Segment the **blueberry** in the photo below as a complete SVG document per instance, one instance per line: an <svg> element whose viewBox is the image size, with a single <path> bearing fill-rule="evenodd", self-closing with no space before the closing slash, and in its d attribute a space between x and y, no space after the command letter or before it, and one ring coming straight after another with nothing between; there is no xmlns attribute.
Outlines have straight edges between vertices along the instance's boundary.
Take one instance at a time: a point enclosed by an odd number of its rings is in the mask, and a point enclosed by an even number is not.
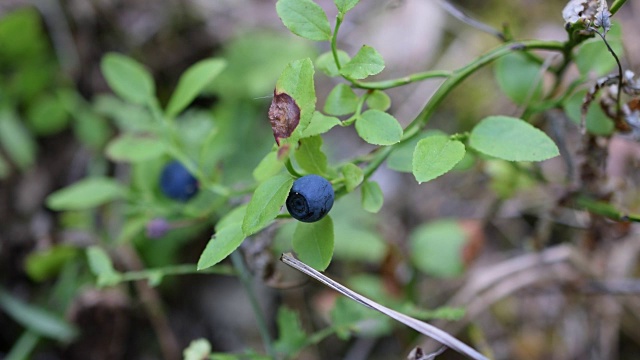
<svg viewBox="0 0 640 360"><path fill-rule="evenodd" d="M334 191L330 182L321 176L315 175L307 175L298 179L294 182L287 199L286 204L287 209L293 218L303 222L315 222L323 218L329 212L333 205L334 201Z"/></svg>
<svg viewBox="0 0 640 360"><path fill-rule="evenodd" d="M162 192L169 198L184 202L195 196L198 190L198 183L196 178L180 163L176 161L172 161L163 168L160 178L160 187Z"/></svg>

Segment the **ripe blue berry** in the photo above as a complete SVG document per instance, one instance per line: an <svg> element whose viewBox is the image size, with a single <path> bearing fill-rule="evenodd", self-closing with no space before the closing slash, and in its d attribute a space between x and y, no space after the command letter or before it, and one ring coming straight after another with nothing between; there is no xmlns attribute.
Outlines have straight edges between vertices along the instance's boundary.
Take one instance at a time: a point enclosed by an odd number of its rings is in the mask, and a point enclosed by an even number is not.
<svg viewBox="0 0 640 360"><path fill-rule="evenodd" d="M303 222L315 222L321 219L329 212L333 205L334 201L334 191L330 182L321 176L315 175L307 175L298 179L294 182L287 199L286 204L287 209L293 218Z"/></svg>
<svg viewBox="0 0 640 360"><path fill-rule="evenodd" d="M197 180L183 165L176 161L172 161L163 168L160 178L160 187L162 191L167 197L184 202L195 196L198 190L198 184Z"/></svg>

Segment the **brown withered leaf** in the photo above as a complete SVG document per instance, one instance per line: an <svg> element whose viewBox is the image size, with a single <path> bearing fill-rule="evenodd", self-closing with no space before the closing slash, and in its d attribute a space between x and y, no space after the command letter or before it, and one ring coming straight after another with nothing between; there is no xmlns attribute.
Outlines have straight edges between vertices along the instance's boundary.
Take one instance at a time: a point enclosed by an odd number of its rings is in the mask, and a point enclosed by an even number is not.
<svg viewBox="0 0 640 360"><path fill-rule="evenodd" d="M287 138L290 136L298 125L300 120L300 109L293 98L289 95L285 93L278 93L274 91L274 97L269 109L268 115L277 145L280 145L280 139Z"/></svg>

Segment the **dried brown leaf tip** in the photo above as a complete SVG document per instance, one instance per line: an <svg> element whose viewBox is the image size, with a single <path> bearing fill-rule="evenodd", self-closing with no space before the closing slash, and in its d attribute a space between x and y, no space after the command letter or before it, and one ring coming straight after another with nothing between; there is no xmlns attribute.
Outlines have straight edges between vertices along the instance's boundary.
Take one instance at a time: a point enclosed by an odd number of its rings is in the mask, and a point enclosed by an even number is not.
<svg viewBox="0 0 640 360"><path fill-rule="evenodd" d="M298 125L300 120L300 109L293 98L289 95L285 93L278 93L274 90L274 97L269 109L268 115L277 145L280 145L280 139L287 138L290 136Z"/></svg>

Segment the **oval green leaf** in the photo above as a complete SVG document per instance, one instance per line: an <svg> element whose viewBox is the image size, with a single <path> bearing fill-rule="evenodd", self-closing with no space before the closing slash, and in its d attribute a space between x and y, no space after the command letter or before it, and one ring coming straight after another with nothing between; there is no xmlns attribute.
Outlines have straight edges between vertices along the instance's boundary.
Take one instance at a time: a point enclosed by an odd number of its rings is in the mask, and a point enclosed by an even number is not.
<svg viewBox="0 0 640 360"><path fill-rule="evenodd" d="M367 97L366 102L367 106L371 109L376 109L382 111L388 110L391 104L391 100L389 96L383 91L379 90L375 90Z"/></svg>
<svg viewBox="0 0 640 360"><path fill-rule="evenodd" d="M356 130L361 138L367 142L374 145L391 145L397 143L401 140L403 133L402 127L394 117L387 113L377 110L366 110L356 122Z"/></svg>
<svg viewBox="0 0 640 360"><path fill-rule="evenodd" d="M400 172L412 173L413 169L413 155L418 142L427 136L442 135L446 135L445 133L439 130L430 130L419 134L404 142L394 147L393 150L387 159L387 166L391 169Z"/></svg>
<svg viewBox="0 0 640 360"><path fill-rule="evenodd" d="M413 231L409 240L411 259L417 269L427 274L437 277L452 277L460 275L464 269L464 265L462 256L462 252L466 237L464 232L459 223L453 220L440 220L422 226Z"/></svg>
<svg viewBox="0 0 640 360"><path fill-rule="evenodd" d="M340 125L341 121L335 117L327 116L317 111L313 115L313 116L308 126L304 130L301 135L302 138L304 138L322 134L328 131L335 126Z"/></svg>
<svg viewBox="0 0 640 360"><path fill-rule="evenodd" d="M326 155L323 153L321 148L323 143L321 136L314 136L300 140L300 146L295 152L295 157L296 161L301 168L308 173L322 175L326 173L328 163Z"/></svg>
<svg viewBox="0 0 640 360"><path fill-rule="evenodd" d="M107 157L114 161L128 162L132 163L143 162L159 157L165 153L166 149L166 145L160 140L154 137L148 136L138 136L131 134L124 134L110 141L105 150Z"/></svg>
<svg viewBox="0 0 640 360"><path fill-rule="evenodd" d="M500 88L515 104L522 105L528 102L540 100L542 93L542 74L540 70L541 65L534 62L523 53L513 52L498 59L495 66L496 79Z"/></svg>
<svg viewBox="0 0 640 360"><path fill-rule="evenodd" d="M475 149L487 155L506 160L513 161L542 161L559 155L558 149L554 142L543 132L523 120L516 118L504 116L491 116L484 119L474 127L469 138L469 145Z"/></svg>
<svg viewBox="0 0 640 360"><path fill-rule="evenodd" d="M320 55L316 60L315 64L317 69L321 71L330 77L336 77L340 75L340 73L335 62L332 51L328 51ZM341 66L347 63L351 60L350 56L343 50L337 50L337 55Z"/></svg>
<svg viewBox="0 0 640 360"><path fill-rule="evenodd" d="M0 143L7 156L21 169L24 170L30 166L35 162L37 150L37 144L31 133L25 127L22 121L18 118L14 112L8 108L0 108Z"/></svg>
<svg viewBox="0 0 640 360"><path fill-rule="evenodd" d="M28 125L35 134L45 136L55 134L63 130L69 124L69 115L62 101L57 97L50 95L44 95L33 102L28 109L27 114Z"/></svg>
<svg viewBox="0 0 640 360"><path fill-rule="evenodd" d="M352 163L347 163L340 170L344 178L344 182L347 192L352 192L355 188L361 184L364 179L364 173L362 169L356 165Z"/></svg>
<svg viewBox="0 0 640 360"><path fill-rule="evenodd" d="M284 164L278 157L278 152L276 150L268 153L260 162L253 171L253 176L256 181L260 182L265 180L277 174L283 168Z"/></svg>
<svg viewBox="0 0 640 360"><path fill-rule="evenodd" d="M377 213L382 207L384 200L383 193L378 183L374 181L366 181L362 184L361 191L361 200L362 208L368 212L373 213Z"/></svg>
<svg viewBox="0 0 640 360"><path fill-rule="evenodd" d="M236 223L228 224L219 230L213 235L199 258L197 265L197 270L205 269L215 265L224 259L240 246L245 238L242 228L242 222L234 222Z"/></svg>
<svg viewBox="0 0 640 360"><path fill-rule="evenodd" d="M126 196L127 189L114 180L109 178L101 177L94 177L81 180L70 186L57 191L48 196L46 202L48 207L53 210L86 210Z"/></svg>
<svg viewBox="0 0 640 360"><path fill-rule="evenodd" d="M378 74L384 69L385 65L382 56L372 47L364 45L351 60L342 66L340 73L347 78L356 79L363 79L369 76Z"/></svg>
<svg viewBox="0 0 640 360"><path fill-rule="evenodd" d="M340 13L344 14L350 10L357 5L360 0L334 0L334 2L337 8Z"/></svg>
<svg viewBox="0 0 640 360"><path fill-rule="evenodd" d="M414 151L412 165L412 171L419 184L436 178L448 172L464 157L465 151L465 147L460 141L452 140L447 136L441 135L430 136L419 141Z"/></svg>
<svg viewBox="0 0 640 360"><path fill-rule="evenodd" d="M78 335L78 331L76 327L63 319L64 318L41 307L32 305L22 301L0 288L0 310L28 330L45 337L63 342L70 342Z"/></svg>
<svg viewBox="0 0 640 360"><path fill-rule="evenodd" d="M339 116L344 115L351 114L355 112L357 108L359 99L351 87L343 83L335 86L328 95L324 106L324 110L327 114Z"/></svg>
<svg viewBox="0 0 640 360"><path fill-rule="evenodd" d="M297 226L294 232L292 245L299 259L315 269L321 271L327 268L332 258L334 246L334 234L333 221L329 215L319 221L312 223L308 223L298 222Z"/></svg>
<svg viewBox="0 0 640 360"><path fill-rule="evenodd" d="M147 104L155 97L155 85L152 76L141 64L126 56L116 53L109 53L102 58L101 65L101 69L106 81L114 92L123 99L136 104Z"/></svg>
<svg viewBox="0 0 640 360"><path fill-rule="evenodd" d="M280 174L269 179L260 184L255 191L247 208L242 225L242 230L245 236L252 235L267 226L278 214L288 195L294 181L289 174Z"/></svg>
<svg viewBox="0 0 640 360"><path fill-rule="evenodd" d="M193 65L182 74L176 89L172 95L166 109L166 114L171 117L174 117L187 107L214 79L226 66L226 61L222 59L208 59L197 62Z"/></svg>
<svg viewBox="0 0 640 360"><path fill-rule="evenodd" d="M606 116L599 104L598 101L594 101L589 106L585 120L587 131L592 134L606 136L611 135L614 130L614 125L611 119ZM581 90L572 95L564 102L563 107L569 119L578 125L582 122L582 106L587 90Z"/></svg>
<svg viewBox="0 0 640 360"><path fill-rule="evenodd" d="M307 39L317 41L325 41L331 39L331 28L326 15L322 8L314 2L310 0L279 0L276 4L276 10L284 25L293 33Z"/></svg>

